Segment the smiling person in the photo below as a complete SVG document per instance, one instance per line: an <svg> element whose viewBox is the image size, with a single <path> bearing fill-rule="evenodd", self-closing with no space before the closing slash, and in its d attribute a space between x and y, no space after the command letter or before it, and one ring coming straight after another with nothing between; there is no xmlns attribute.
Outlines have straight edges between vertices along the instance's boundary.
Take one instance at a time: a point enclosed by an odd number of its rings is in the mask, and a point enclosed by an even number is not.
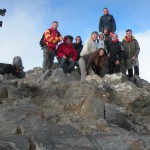
<svg viewBox="0 0 150 150"><path fill-rule="evenodd" d="M120 72L120 67L121 61L124 55L123 47L122 46L120 41L119 43L118 35L114 33L112 36L112 40L109 46L108 47L108 59L109 73L111 74Z"/></svg>
<svg viewBox="0 0 150 150"><path fill-rule="evenodd" d="M82 64L81 66L80 64L81 76L81 81L79 82L83 83L85 80L85 76L89 74L90 74L92 65L96 66L97 72L100 72L103 68L104 65L105 51L103 48L100 48L100 49L94 52L87 54L83 56L82 57L83 61L84 60Z"/></svg>
<svg viewBox="0 0 150 150"><path fill-rule="evenodd" d="M65 74L66 73L71 73L73 71L75 64L75 62L77 58L77 53L72 43L73 39L74 38L70 35L68 35L64 37L63 43L60 44L57 49L57 58L59 62L60 68L62 68Z"/></svg>
<svg viewBox="0 0 150 150"><path fill-rule="evenodd" d="M138 42L132 34L132 30L131 29L127 29L129 30L126 30L126 35L123 39L122 43L124 47L125 52L126 64L128 71L129 81L131 78L131 82L133 79L133 66L134 68L134 74L138 76L139 76L139 64L138 57L140 50L140 48Z"/></svg>
<svg viewBox="0 0 150 150"><path fill-rule="evenodd" d="M81 76L87 73L83 72L86 70L81 68L84 67L85 61L82 57L87 54L92 53L90 52L95 52L97 49L97 43L98 35L99 35L97 31L95 31L91 33L91 37L88 39L86 41L80 54L79 65L81 73ZM94 75L95 74L91 66L89 69L89 73L90 75Z"/></svg>

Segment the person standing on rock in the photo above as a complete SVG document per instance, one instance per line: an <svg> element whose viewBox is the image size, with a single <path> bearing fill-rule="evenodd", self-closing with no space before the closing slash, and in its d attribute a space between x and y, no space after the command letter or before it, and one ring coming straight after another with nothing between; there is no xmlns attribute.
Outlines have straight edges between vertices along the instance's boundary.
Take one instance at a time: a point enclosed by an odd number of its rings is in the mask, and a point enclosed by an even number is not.
<svg viewBox="0 0 150 150"><path fill-rule="evenodd" d="M102 70L104 65L105 51L103 48L100 48L100 49L94 52L87 54L83 56L82 57L83 61L84 60L82 64L81 66L80 64L81 76L81 82L82 84L85 80L85 76L89 74L91 70L91 67L92 65L96 67L96 71L99 72Z"/></svg>
<svg viewBox="0 0 150 150"><path fill-rule="evenodd" d="M43 72L45 72L45 70L53 68L52 67L56 51L56 47L59 41L60 42L62 41L62 37L60 33L57 29L58 27L58 23L57 21L53 21L52 24L51 28L46 30L44 33L44 37L43 42L44 42L43 51L43 59L44 57L43 64Z"/></svg>
<svg viewBox="0 0 150 150"><path fill-rule="evenodd" d="M111 74L120 72L120 64L122 59L124 55L123 46L122 46L120 41L119 43L118 35L114 33L112 36L112 40L108 48L108 63L109 73Z"/></svg>
<svg viewBox="0 0 150 150"><path fill-rule="evenodd" d="M112 40L111 36L110 35L109 31L107 27L104 27L104 31L103 31L105 38L104 42L106 47L106 49L107 49Z"/></svg>
<svg viewBox="0 0 150 150"><path fill-rule="evenodd" d="M124 47L125 53L126 62L126 66L128 70L128 72L129 80L133 81L134 80L133 75L133 66L134 68L134 72L135 76L139 77L139 67L138 54L139 56L140 48L138 42L132 34L132 30L131 29L127 29L126 31L126 35L123 39L122 43Z"/></svg>
<svg viewBox="0 0 150 150"><path fill-rule="evenodd" d="M80 54L79 65L81 73L81 79L83 75L83 81L86 74L85 69L81 69L82 67L83 65L84 67L85 61L82 57L83 57L83 56L92 52L95 52L97 49L97 43L98 35L99 35L97 31L95 31L91 33L91 35L90 39L86 40L86 41ZM88 73L88 74L93 75L95 74L92 68L93 67L90 67Z"/></svg>
<svg viewBox="0 0 150 150"><path fill-rule="evenodd" d="M100 17L99 26L99 32L103 32L105 27L107 27L110 33L111 34L115 32L116 30L116 23L114 18L113 15L109 14L109 12L107 8L104 8L103 11L104 15Z"/></svg>
<svg viewBox="0 0 150 150"><path fill-rule="evenodd" d="M62 68L65 74L66 73L71 73L73 71L75 64L75 62L77 58L77 52L74 47L72 43L73 39L73 37L69 35L68 35L64 37L63 43L60 44L57 49L57 58L59 62L60 68Z"/></svg>

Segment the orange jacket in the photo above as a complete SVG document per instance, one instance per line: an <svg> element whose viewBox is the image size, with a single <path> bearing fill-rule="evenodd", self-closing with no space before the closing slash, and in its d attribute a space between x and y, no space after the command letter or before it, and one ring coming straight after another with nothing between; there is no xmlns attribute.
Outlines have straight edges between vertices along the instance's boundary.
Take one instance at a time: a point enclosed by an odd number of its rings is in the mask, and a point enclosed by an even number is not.
<svg viewBox="0 0 150 150"><path fill-rule="evenodd" d="M50 51L51 50L55 50L58 43L59 42L61 42L63 38L62 37L59 31L58 30L54 30L51 26L51 28L46 30L44 34L44 41L48 47Z"/></svg>

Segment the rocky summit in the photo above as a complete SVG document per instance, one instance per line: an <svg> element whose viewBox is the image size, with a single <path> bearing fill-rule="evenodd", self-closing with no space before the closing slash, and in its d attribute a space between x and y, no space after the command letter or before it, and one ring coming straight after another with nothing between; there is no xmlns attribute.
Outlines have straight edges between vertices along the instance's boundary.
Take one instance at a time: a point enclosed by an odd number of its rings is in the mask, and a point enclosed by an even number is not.
<svg viewBox="0 0 150 150"><path fill-rule="evenodd" d="M86 81L81 84L80 81L80 75L77 69L70 74L64 74L61 68L56 68L52 70L47 70L43 73L41 68L38 67L26 72L26 78L22 79L18 79L11 75L0 75L0 150L150 150L150 83L142 79L140 87L129 81L125 75L121 73L111 75L107 74L102 78L96 75L86 77Z"/></svg>

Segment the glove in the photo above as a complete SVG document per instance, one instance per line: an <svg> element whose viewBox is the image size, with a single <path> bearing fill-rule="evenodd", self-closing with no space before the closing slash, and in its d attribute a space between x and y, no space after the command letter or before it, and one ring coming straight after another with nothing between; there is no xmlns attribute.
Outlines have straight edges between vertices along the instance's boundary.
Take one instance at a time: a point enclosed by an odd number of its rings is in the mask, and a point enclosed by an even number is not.
<svg viewBox="0 0 150 150"><path fill-rule="evenodd" d="M48 42L52 42L53 38L52 36L48 41Z"/></svg>
<svg viewBox="0 0 150 150"><path fill-rule="evenodd" d="M53 40L53 44L57 43L55 42L57 41Z"/></svg>
<svg viewBox="0 0 150 150"><path fill-rule="evenodd" d="M55 37L55 41L58 41L58 37Z"/></svg>

